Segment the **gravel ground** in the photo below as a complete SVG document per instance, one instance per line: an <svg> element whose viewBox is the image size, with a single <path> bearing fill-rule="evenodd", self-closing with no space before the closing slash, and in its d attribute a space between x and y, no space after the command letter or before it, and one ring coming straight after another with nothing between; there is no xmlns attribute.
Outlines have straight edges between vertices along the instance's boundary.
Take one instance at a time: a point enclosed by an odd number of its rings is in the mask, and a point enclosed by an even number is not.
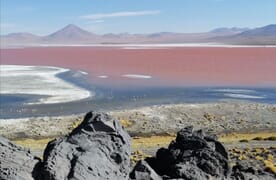
<svg viewBox="0 0 276 180"><path fill-rule="evenodd" d="M131 122L133 125L127 128L128 132L133 135L140 134L160 134L173 133L186 126L192 125L198 129L203 129L216 134L234 132L244 132L248 133L251 132L276 131L276 105L253 103L239 102L228 102L226 103L217 103L195 104L164 105L147 107L131 110L127 110L112 112L112 114L120 119L125 119Z"/></svg>
<svg viewBox="0 0 276 180"><path fill-rule="evenodd" d="M201 128L209 132L217 134L235 132L243 132L247 133L260 132L276 132L276 105L242 102L222 102L220 103L192 104L161 105L146 107L130 110L125 110L108 112L119 119L127 121L130 125L125 129L133 136L143 136L161 134L168 134L177 132L180 129L186 126L192 125L197 129ZM81 120L84 114L78 114L78 115L50 117L29 118L10 120L0 120L0 133L1 135L11 139L26 138L35 138L56 137L66 134L71 131L74 126Z"/></svg>

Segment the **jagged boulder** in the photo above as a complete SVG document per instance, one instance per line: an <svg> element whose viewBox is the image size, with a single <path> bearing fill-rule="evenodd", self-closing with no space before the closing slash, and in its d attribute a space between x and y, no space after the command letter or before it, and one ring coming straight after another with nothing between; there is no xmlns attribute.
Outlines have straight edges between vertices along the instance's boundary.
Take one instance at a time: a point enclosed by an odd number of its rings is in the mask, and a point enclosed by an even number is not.
<svg viewBox="0 0 276 180"><path fill-rule="evenodd" d="M237 161L235 166L233 167L231 175L231 179L236 180L253 180L257 179L270 180L275 180L276 176L276 174L273 175L273 174L266 172L257 166L256 162L241 161Z"/></svg>
<svg viewBox="0 0 276 180"><path fill-rule="evenodd" d="M28 149L20 147L14 144L5 138L4 138L0 136L0 179L3 180L32 180L38 178L39 174L37 170L40 164L41 160L33 155L31 153Z"/></svg>
<svg viewBox="0 0 276 180"><path fill-rule="evenodd" d="M168 148L162 148L157 151L156 157L148 158L145 160L152 169L160 176L165 179L175 179L180 178L189 180L191 179L195 180L214 179L227 179L231 173L231 169L228 163L228 154L226 150L222 144L218 142L216 136L207 136L202 130L194 131L192 126L190 126L183 129L177 133L176 140L171 142ZM130 174L134 174L138 171L141 171L141 167L139 170L136 166ZM137 180L142 178L136 178Z"/></svg>
<svg viewBox="0 0 276 180"><path fill-rule="evenodd" d="M89 112L85 117L82 123L67 136L55 140L49 143L48 144L44 152L43 173L44 179L50 180L71 179L87 180L91 179L95 180L100 179L110 179L114 180L119 179L128 179L130 167L131 143L131 139L127 132L123 130L123 129L117 120L108 115L103 113Z"/></svg>
<svg viewBox="0 0 276 180"><path fill-rule="evenodd" d="M148 180L162 180L162 179L149 165L146 161L142 160L138 162L137 163L134 168L135 170L130 173L130 179Z"/></svg>

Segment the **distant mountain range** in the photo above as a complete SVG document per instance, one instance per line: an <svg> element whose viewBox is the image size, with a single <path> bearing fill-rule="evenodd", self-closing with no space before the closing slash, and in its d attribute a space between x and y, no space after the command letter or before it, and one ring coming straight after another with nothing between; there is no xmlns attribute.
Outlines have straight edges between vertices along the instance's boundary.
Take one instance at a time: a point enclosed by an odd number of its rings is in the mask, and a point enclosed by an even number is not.
<svg viewBox="0 0 276 180"><path fill-rule="evenodd" d="M276 45L276 24L274 24L258 28L253 29L245 28L221 28L215 29L209 32L197 33L182 33L162 32L150 34L128 34L130 33L112 34L113 33L108 34L100 35L84 30L77 26L72 24L70 24L65 27L53 33L46 36L39 36L29 33L14 33L6 35L1 36L1 46L27 46L50 45L75 45L104 44L123 44L128 43L137 44L141 44L184 43L217 43L222 44L245 45Z"/></svg>

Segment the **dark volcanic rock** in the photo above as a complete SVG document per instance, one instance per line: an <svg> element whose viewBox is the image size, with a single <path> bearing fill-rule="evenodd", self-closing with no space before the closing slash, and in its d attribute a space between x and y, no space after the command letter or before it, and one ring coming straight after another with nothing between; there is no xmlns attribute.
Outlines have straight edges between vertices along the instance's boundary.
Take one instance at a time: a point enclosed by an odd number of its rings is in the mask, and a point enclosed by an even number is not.
<svg viewBox="0 0 276 180"><path fill-rule="evenodd" d="M177 133L176 140L171 142L168 149L162 148L157 151L156 156L157 157L145 159L154 171L165 179L175 179L179 178L186 179L202 180L207 179L228 179L231 169L228 163L228 154L226 150L222 144L218 142L216 136L208 136L201 130L195 132L191 126L183 129ZM137 166L133 169L133 173L138 172ZM136 179L140 179L137 176Z"/></svg>
<svg viewBox="0 0 276 180"><path fill-rule="evenodd" d="M15 145L5 138L0 137L0 180L62 180L67 179L90 180L104 179L119 180L129 179L144 180L179 179L193 180L216 179L224 180L229 179L241 180L254 179L275 179L272 173L266 172L254 164L248 162L240 161L233 167L232 174L229 164L227 151L222 144L218 141L216 136L208 136L202 130L194 131L192 126L187 127L178 132L175 141L171 142L168 148L162 148L158 150L155 157L147 158L143 161L139 161L135 166L130 174L131 139L127 132L125 132L117 120L108 115L103 113L89 112L85 117L83 122L67 136L49 142L44 152L43 162L38 158L34 156L26 149Z"/></svg>
<svg viewBox="0 0 276 180"><path fill-rule="evenodd" d="M14 144L8 140L0 136L0 179L7 180L30 180L34 179L38 177L38 174L36 170L40 163L40 159L31 154L29 150L18 146Z"/></svg>
<svg viewBox="0 0 276 180"><path fill-rule="evenodd" d="M67 136L53 141L48 144L44 152L44 156L43 173L44 179L51 179L55 180L66 179L85 179L83 180L91 179L95 180L96 179L127 179L129 174L131 147L131 139L127 132L123 130L123 129L117 120L103 113L89 112L85 117L83 122Z"/></svg>
<svg viewBox="0 0 276 180"><path fill-rule="evenodd" d="M147 162L142 160L143 161L140 161L135 165L134 170L130 173L130 177L131 179L148 180L162 180L162 178L158 175L156 173L148 164Z"/></svg>
<svg viewBox="0 0 276 180"><path fill-rule="evenodd" d="M238 161L232 170L231 179L238 180L260 180L258 179L267 180L275 180L276 176L275 174L268 173L264 171L260 168L258 166L256 163L257 162L251 163L247 161Z"/></svg>

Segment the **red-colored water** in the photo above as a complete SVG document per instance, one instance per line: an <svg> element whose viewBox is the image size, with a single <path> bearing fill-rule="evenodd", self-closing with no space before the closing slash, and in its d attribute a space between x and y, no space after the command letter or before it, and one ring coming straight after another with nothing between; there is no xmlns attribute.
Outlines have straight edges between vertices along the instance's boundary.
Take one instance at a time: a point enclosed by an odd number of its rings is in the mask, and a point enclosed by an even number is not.
<svg viewBox="0 0 276 180"><path fill-rule="evenodd" d="M102 84L119 85L148 85L199 86L203 85L240 86L276 86L276 48L225 48L189 47L161 49L133 49L84 47L44 47L42 48L6 49L1 49L1 64L34 65L43 65L69 68L88 72L90 77L93 82ZM120 76L124 74L135 74L150 75L154 79L129 79ZM110 77L106 79L97 78L101 75L106 75Z"/></svg>

